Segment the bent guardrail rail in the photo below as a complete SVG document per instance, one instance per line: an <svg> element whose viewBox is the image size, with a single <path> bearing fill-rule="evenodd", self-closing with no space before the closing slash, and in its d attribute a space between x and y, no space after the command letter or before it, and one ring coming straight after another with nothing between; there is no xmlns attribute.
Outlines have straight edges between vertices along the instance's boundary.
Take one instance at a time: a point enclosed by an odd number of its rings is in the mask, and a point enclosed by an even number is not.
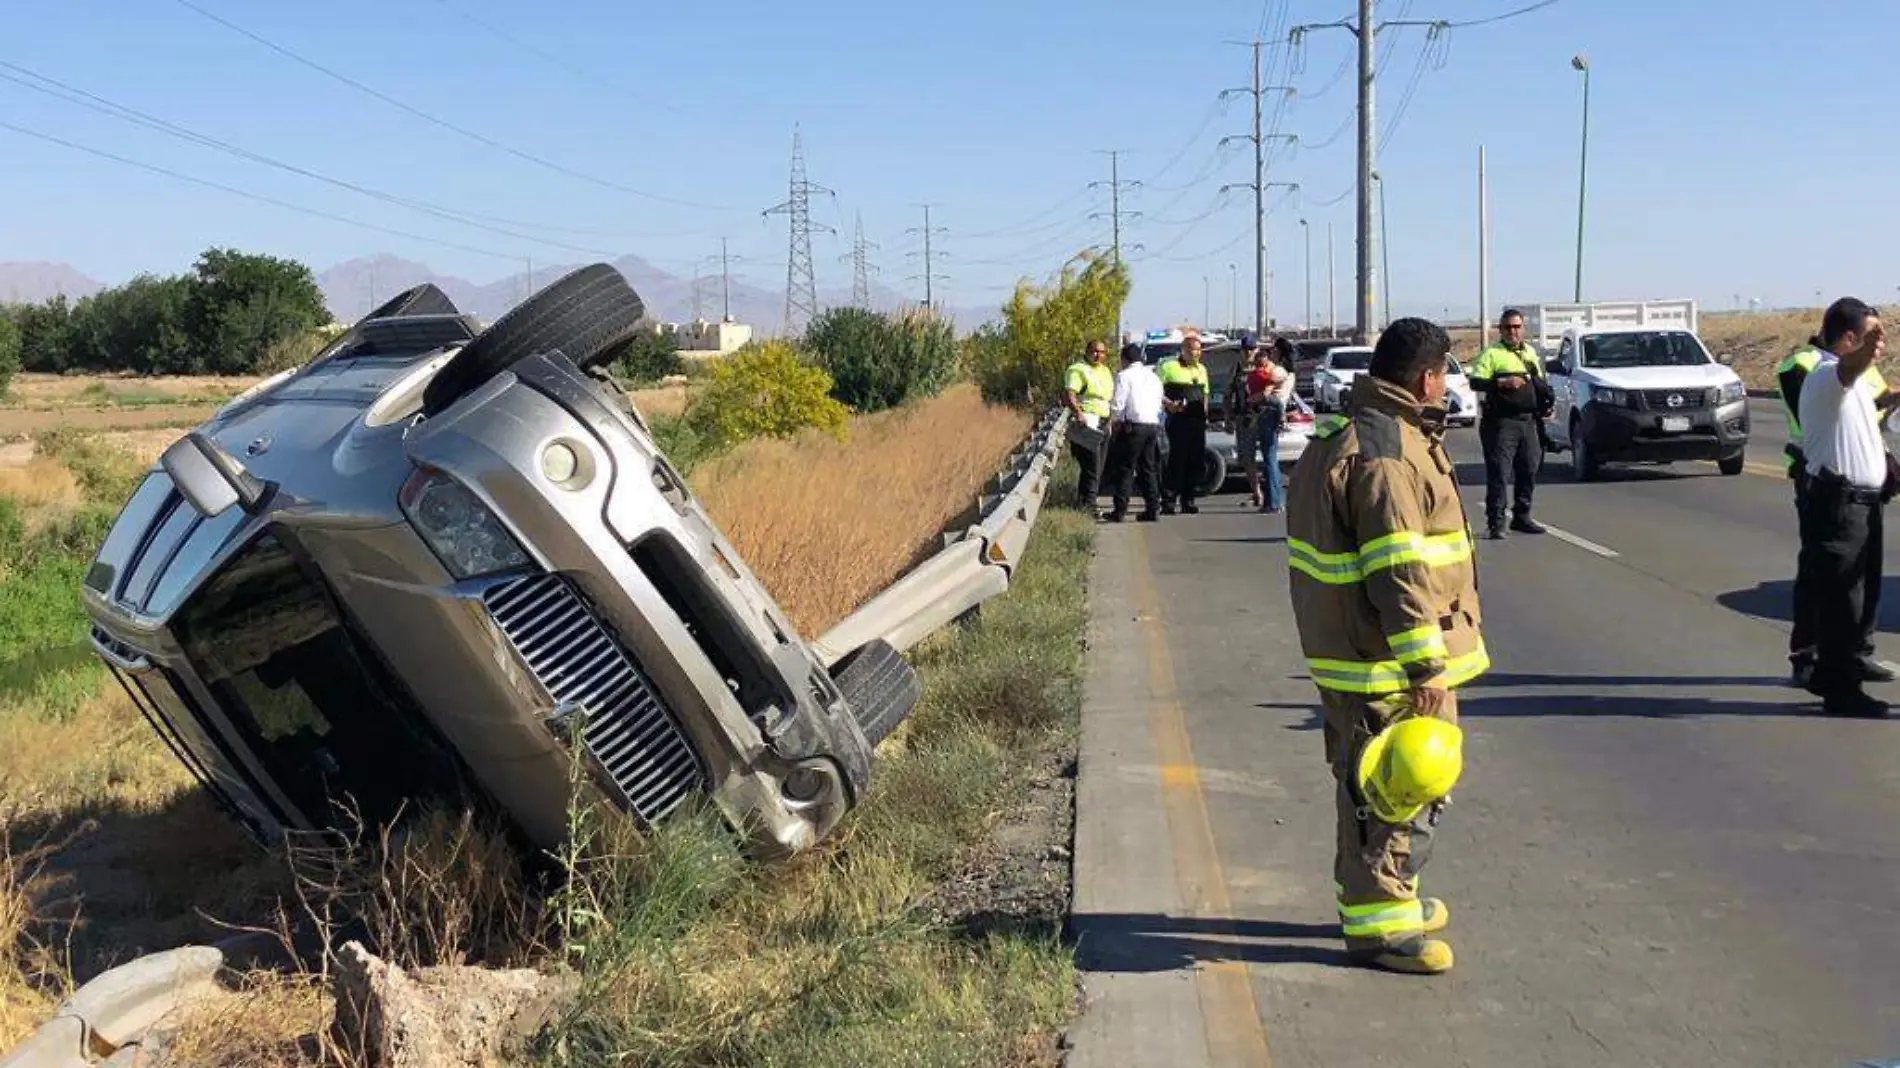
<svg viewBox="0 0 1900 1068"><path fill-rule="evenodd" d="M1012 452L991 485L978 497L976 524L944 535L945 547L892 584L811 644L828 668L854 649L881 638L900 653L1006 589L1039 512L1070 415L1065 408L1046 413L1022 445Z"/></svg>

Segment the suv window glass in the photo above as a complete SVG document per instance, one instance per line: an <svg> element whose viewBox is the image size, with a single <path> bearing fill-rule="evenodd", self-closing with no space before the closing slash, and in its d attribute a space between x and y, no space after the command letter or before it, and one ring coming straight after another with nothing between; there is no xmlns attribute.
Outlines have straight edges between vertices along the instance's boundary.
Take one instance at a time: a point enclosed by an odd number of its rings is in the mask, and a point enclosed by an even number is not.
<svg viewBox="0 0 1900 1068"><path fill-rule="evenodd" d="M266 533L229 561L182 609L174 628L207 687L284 794L314 822L333 823L332 801L350 799L371 823L392 817L401 801L447 785L455 775L453 758L428 734L412 706L346 626L323 587L311 579L276 536Z"/></svg>
<svg viewBox="0 0 1900 1068"><path fill-rule="evenodd" d="M1372 357L1371 353L1360 351L1336 351L1329 355L1328 364L1332 369L1360 371L1368 368Z"/></svg>
<svg viewBox="0 0 1900 1068"><path fill-rule="evenodd" d="M1708 355L1691 334L1681 331L1640 331L1586 336L1582 342L1585 366L1605 369L1643 367L1700 366L1710 362Z"/></svg>
<svg viewBox="0 0 1900 1068"><path fill-rule="evenodd" d="M1150 342L1145 345L1144 352L1144 362L1151 364L1156 364L1178 356L1181 348L1180 343L1170 342Z"/></svg>

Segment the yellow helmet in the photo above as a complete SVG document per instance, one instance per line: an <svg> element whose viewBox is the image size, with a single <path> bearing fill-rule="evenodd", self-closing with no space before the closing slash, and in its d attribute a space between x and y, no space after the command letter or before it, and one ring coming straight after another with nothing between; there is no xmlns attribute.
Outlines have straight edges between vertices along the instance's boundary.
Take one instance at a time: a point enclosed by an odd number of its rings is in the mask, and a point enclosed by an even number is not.
<svg viewBox="0 0 1900 1068"><path fill-rule="evenodd" d="M1409 824L1424 808L1449 794L1462 773L1462 731L1456 724L1436 718L1412 716L1389 725L1368 741L1357 767L1357 786L1370 812L1384 823Z"/></svg>

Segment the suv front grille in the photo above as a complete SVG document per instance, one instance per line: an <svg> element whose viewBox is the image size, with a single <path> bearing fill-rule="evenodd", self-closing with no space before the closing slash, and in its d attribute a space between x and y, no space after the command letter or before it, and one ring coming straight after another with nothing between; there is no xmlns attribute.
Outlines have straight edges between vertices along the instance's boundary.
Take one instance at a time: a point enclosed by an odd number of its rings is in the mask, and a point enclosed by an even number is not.
<svg viewBox="0 0 1900 1068"><path fill-rule="evenodd" d="M484 597L491 615L556 703L577 702L586 710L584 737L590 753L636 816L650 826L675 809L690 793L705 788L705 775L691 746L635 663L564 578L543 573L493 587Z"/></svg>
<svg viewBox="0 0 1900 1068"><path fill-rule="evenodd" d="M1655 389L1642 391L1645 406L1650 410L1667 413L1701 410L1709 406L1711 391L1699 388ZM1671 403L1671 397L1680 398L1675 404Z"/></svg>

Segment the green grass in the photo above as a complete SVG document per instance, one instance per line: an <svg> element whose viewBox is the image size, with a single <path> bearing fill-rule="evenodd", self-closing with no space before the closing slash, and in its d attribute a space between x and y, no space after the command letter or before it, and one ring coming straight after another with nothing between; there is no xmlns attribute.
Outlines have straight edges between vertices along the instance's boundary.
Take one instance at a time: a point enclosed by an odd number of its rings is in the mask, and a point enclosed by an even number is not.
<svg viewBox="0 0 1900 1068"><path fill-rule="evenodd" d="M1086 517L1063 508L1044 510L1010 592L984 606L979 618L913 649L925 697L907 725L880 752L871 794L830 844L786 865L756 864L739 856L716 818L704 812L685 813L643 841L626 842L583 819L574 877L553 908L566 920L568 957L583 982L583 997L544 1039L538 1055L543 1064L985 1066L1023 1063L1032 1037L1062 1030L1074 1010L1073 957L1056 935L1004 932L975 935L933 922L919 904L987 834L997 816L1025 797L1027 773L1048 747L1074 737L1080 713L1088 557L1094 529Z"/></svg>
<svg viewBox="0 0 1900 1068"><path fill-rule="evenodd" d="M0 636L0 709L21 704L44 718L64 718L97 692L101 669L87 639L87 621L77 593L93 552L111 524L113 508L90 502L77 510L34 519L31 525L14 502L0 497Z"/></svg>

